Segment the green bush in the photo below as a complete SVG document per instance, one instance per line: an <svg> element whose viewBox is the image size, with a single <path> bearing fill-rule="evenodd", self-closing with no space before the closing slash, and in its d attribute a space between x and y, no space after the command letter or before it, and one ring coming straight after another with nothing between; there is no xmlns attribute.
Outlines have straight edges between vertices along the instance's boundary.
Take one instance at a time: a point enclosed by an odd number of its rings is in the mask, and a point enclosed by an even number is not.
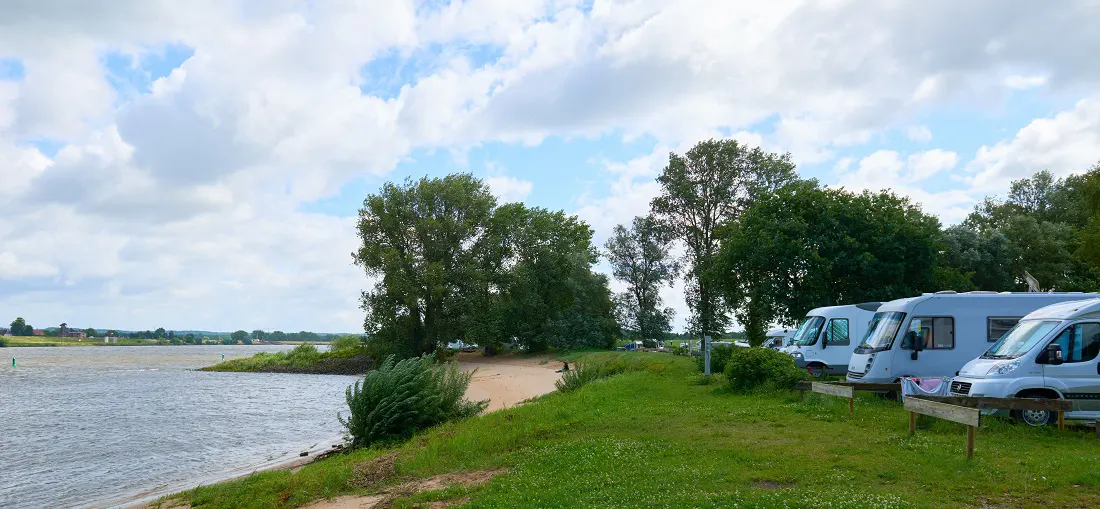
<svg viewBox="0 0 1100 509"><path fill-rule="evenodd" d="M566 392L576 390L593 381L611 375L606 374L602 366L598 363L577 362L570 371L566 371L562 373L562 378L554 383L559 391Z"/></svg>
<svg viewBox="0 0 1100 509"><path fill-rule="evenodd" d="M636 357L631 353L615 355L591 355L573 365L571 370L563 373L562 378L554 383L559 391L566 392L578 389L593 381L627 372L640 371L663 371L668 362L658 362L649 357Z"/></svg>
<svg viewBox="0 0 1100 509"><path fill-rule="evenodd" d="M339 418L351 437L353 447L368 446L376 442L411 436L415 432L447 421L476 415L487 406L487 402L470 402L463 399L471 378L471 373L462 373L455 362L437 364L433 357L426 356L396 361L394 356L389 356L375 369L347 389L346 399L350 412L349 419Z"/></svg>
<svg viewBox="0 0 1100 509"><path fill-rule="evenodd" d="M332 340L330 346L330 351L334 353L341 353L339 354L358 352L364 349L364 341L358 336L348 334L350 335L341 335Z"/></svg>
<svg viewBox="0 0 1100 509"><path fill-rule="evenodd" d="M735 347L729 346L712 346L711 351L711 373L723 373L725 370L732 351ZM704 371L705 355L700 355L695 359L700 371Z"/></svg>
<svg viewBox="0 0 1100 509"><path fill-rule="evenodd" d="M729 386L735 392L744 392L756 390L770 390L793 389L798 382L806 379L809 375L805 370L798 368L791 355L768 348L753 347L749 348L733 348L724 371Z"/></svg>
<svg viewBox="0 0 1100 509"><path fill-rule="evenodd" d="M6 347L8 344L8 342L6 338L2 336L0 336L0 347Z"/></svg>

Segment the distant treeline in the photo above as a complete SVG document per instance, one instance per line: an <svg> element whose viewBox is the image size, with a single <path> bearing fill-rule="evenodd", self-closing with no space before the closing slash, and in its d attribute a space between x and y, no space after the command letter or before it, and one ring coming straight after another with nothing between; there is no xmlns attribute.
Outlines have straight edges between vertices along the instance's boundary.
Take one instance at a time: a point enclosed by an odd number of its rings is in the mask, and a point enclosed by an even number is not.
<svg viewBox="0 0 1100 509"><path fill-rule="evenodd" d="M255 330L250 333L244 330L239 330L232 332L176 331L159 328L153 330L135 331L89 328L74 328L63 322L59 327L36 329L28 323L20 316L12 322L9 328L0 328L0 335L24 336L67 337L78 336L82 333L87 337L106 337L148 340L173 344L250 344L257 342L329 342L345 334L339 333L318 333L306 331L292 332ZM42 334L35 334L37 329Z"/></svg>

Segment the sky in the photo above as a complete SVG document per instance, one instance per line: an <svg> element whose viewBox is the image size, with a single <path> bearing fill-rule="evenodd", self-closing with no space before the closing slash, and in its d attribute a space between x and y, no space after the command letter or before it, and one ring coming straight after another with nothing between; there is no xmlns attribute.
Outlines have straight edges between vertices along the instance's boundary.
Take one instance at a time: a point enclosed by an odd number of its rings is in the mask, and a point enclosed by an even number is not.
<svg viewBox="0 0 1100 509"><path fill-rule="evenodd" d="M151 329L362 331L359 294L371 284L350 259L358 244L354 224L362 200L385 182L466 171L484 180L502 200L568 211L590 223L601 246L614 226L646 213L668 156L707 138L730 138L774 152L790 152L802 176L855 191L891 188L948 224L957 223L986 195L1005 195L1010 181L1046 168L1058 176L1085 171L1100 159L1100 31L1095 29L1100 3L1066 0L1055 8L1023 0L848 1L480 0L457 1L169 0L3 0L0 18L0 323L21 315L32 325ZM662 292L683 326L686 313L680 284Z"/></svg>

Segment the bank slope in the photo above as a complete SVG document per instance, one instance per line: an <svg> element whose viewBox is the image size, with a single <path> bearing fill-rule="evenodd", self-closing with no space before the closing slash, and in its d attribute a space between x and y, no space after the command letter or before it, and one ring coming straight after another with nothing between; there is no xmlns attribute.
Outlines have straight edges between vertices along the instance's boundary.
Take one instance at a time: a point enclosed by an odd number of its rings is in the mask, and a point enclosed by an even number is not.
<svg viewBox="0 0 1100 509"><path fill-rule="evenodd" d="M417 507L440 501L465 502L464 507L999 507L1096 507L1100 502L1100 470L1087 468L1100 462L1100 443L1089 430L1055 431L994 422L980 429L976 458L964 460L965 428L942 421L931 421L913 437L908 435L907 414L895 403L861 395L854 418L849 418L845 401L813 394L802 401L796 393L751 396L730 394L718 383L705 384L687 359L663 354L621 353L651 358L653 369L613 376L569 393L554 393L520 406L433 429L395 447L360 450L320 461L296 471L265 472L242 480L203 487L177 495L172 503L186 501L196 508L263 507L300 507L320 498L398 492L393 507ZM393 491L414 481L448 473L504 471L485 484L441 486L421 494Z"/></svg>

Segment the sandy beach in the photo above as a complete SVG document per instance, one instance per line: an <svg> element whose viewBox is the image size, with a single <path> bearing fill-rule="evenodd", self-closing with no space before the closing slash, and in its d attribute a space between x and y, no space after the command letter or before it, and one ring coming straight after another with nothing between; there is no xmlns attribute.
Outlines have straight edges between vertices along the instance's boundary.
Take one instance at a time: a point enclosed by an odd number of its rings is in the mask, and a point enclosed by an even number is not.
<svg viewBox="0 0 1100 509"><path fill-rule="evenodd" d="M459 353L455 356L464 371L474 371L470 386L467 392L467 398L474 401L488 399L490 402L487 411L492 411L513 406L525 400L555 391L555 381L560 379L561 374L554 372L563 365L546 357L536 357L522 358L514 356L494 357L485 357L478 353Z"/></svg>

